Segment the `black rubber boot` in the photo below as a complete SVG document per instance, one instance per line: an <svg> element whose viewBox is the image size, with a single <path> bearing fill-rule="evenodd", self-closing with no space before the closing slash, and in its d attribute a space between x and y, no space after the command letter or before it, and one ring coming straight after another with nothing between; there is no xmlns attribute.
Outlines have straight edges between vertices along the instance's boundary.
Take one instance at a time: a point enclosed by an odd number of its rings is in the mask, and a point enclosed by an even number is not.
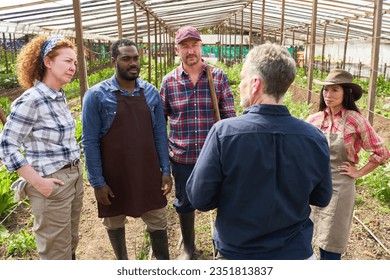
<svg viewBox="0 0 390 280"><path fill-rule="evenodd" d="M149 233L151 240L152 247L154 255L157 260L169 260L169 252L168 245L167 230L156 230L158 231L149 232Z"/></svg>
<svg viewBox="0 0 390 280"><path fill-rule="evenodd" d="M124 228L120 228L113 230L107 230L108 235L115 254L117 260L128 260L125 235L125 228L123 227Z"/></svg>
<svg viewBox="0 0 390 280"><path fill-rule="evenodd" d="M189 213L183 214L179 214L180 225L181 227L181 231L183 239L183 247L184 247L183 251L179 257L177 258L180 260L191 260L194 252L195 250L195 234L194 227L195 215L194 211Z"/></svg>

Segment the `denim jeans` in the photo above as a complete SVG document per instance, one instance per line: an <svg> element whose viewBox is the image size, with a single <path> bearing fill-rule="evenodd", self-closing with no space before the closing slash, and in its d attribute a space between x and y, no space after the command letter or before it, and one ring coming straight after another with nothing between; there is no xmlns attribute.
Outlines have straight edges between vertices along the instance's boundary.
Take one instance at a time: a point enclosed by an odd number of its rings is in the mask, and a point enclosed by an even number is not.
<svg viewBox="0 0 390 280"><path fill-rule="evenodd" d="M186 191L186 184L189 177L194 167L194 164L182 164L171 161L172 173L174 178L175 188L175 195L176 197L173 204L178 214L184 214L189 213L195 210L195 209L191 204L188 199Z"/></svg>

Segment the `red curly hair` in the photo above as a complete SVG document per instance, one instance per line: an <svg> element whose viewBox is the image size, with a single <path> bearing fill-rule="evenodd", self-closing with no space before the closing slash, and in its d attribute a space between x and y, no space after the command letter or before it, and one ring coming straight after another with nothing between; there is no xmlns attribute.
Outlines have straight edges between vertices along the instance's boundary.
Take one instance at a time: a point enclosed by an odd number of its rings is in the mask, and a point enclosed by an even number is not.
<svg viewBox="0 0 390 280"><path fill-rule="evenodd" d="M40 54L42 45L49 36L50 35L41 35L33 39L22 48L17 58L17 72L19 84L23 87L27 89L33 86L37 80L41 81L45 75L46 71L46 67L41 67ZM75 50L75 46L74 43L67 39L62 39L64 40L59 41L56 45L46 56L52 59L58 55L57 50L64 48L70 48Z"/></svg>

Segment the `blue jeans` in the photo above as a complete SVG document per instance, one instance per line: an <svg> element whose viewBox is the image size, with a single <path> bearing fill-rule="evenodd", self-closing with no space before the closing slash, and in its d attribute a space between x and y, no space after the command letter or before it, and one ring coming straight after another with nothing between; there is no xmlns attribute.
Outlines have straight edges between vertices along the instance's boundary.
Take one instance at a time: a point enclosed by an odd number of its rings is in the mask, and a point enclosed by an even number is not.
<svg viewBox="0 0 390 280"><path fill-rule="evenodd" d="M320 248L320 260L341 260L341 254L337 253L333 253L333 252L326 251Z"/></svg>
<svg viewBox="0 0 390 280"><path fill-rule="evenodd" d="M186 191L186 184L189 177L194 167L194 164L182 164L172 161L171 160L172 174L174 178L175 188L175 195L176 197L173 204L178 214L184 214L189 213L195 210L195 209L191 204L188 199Z"/></svg>

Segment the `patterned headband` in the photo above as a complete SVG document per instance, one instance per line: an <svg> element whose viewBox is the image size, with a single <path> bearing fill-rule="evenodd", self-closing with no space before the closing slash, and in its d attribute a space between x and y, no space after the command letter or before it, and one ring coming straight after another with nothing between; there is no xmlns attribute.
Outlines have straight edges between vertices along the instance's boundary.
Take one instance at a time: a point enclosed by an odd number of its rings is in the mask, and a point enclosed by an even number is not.
<svg viewBox="0 0 390 280"><path fill-rule="evenodd" d="M43 67L43 60L46 55L55 47L58 42L64 39L64 37L60 36L51 36L45 40L41 47L40 56L40 61L42 69Z"/></svg>

